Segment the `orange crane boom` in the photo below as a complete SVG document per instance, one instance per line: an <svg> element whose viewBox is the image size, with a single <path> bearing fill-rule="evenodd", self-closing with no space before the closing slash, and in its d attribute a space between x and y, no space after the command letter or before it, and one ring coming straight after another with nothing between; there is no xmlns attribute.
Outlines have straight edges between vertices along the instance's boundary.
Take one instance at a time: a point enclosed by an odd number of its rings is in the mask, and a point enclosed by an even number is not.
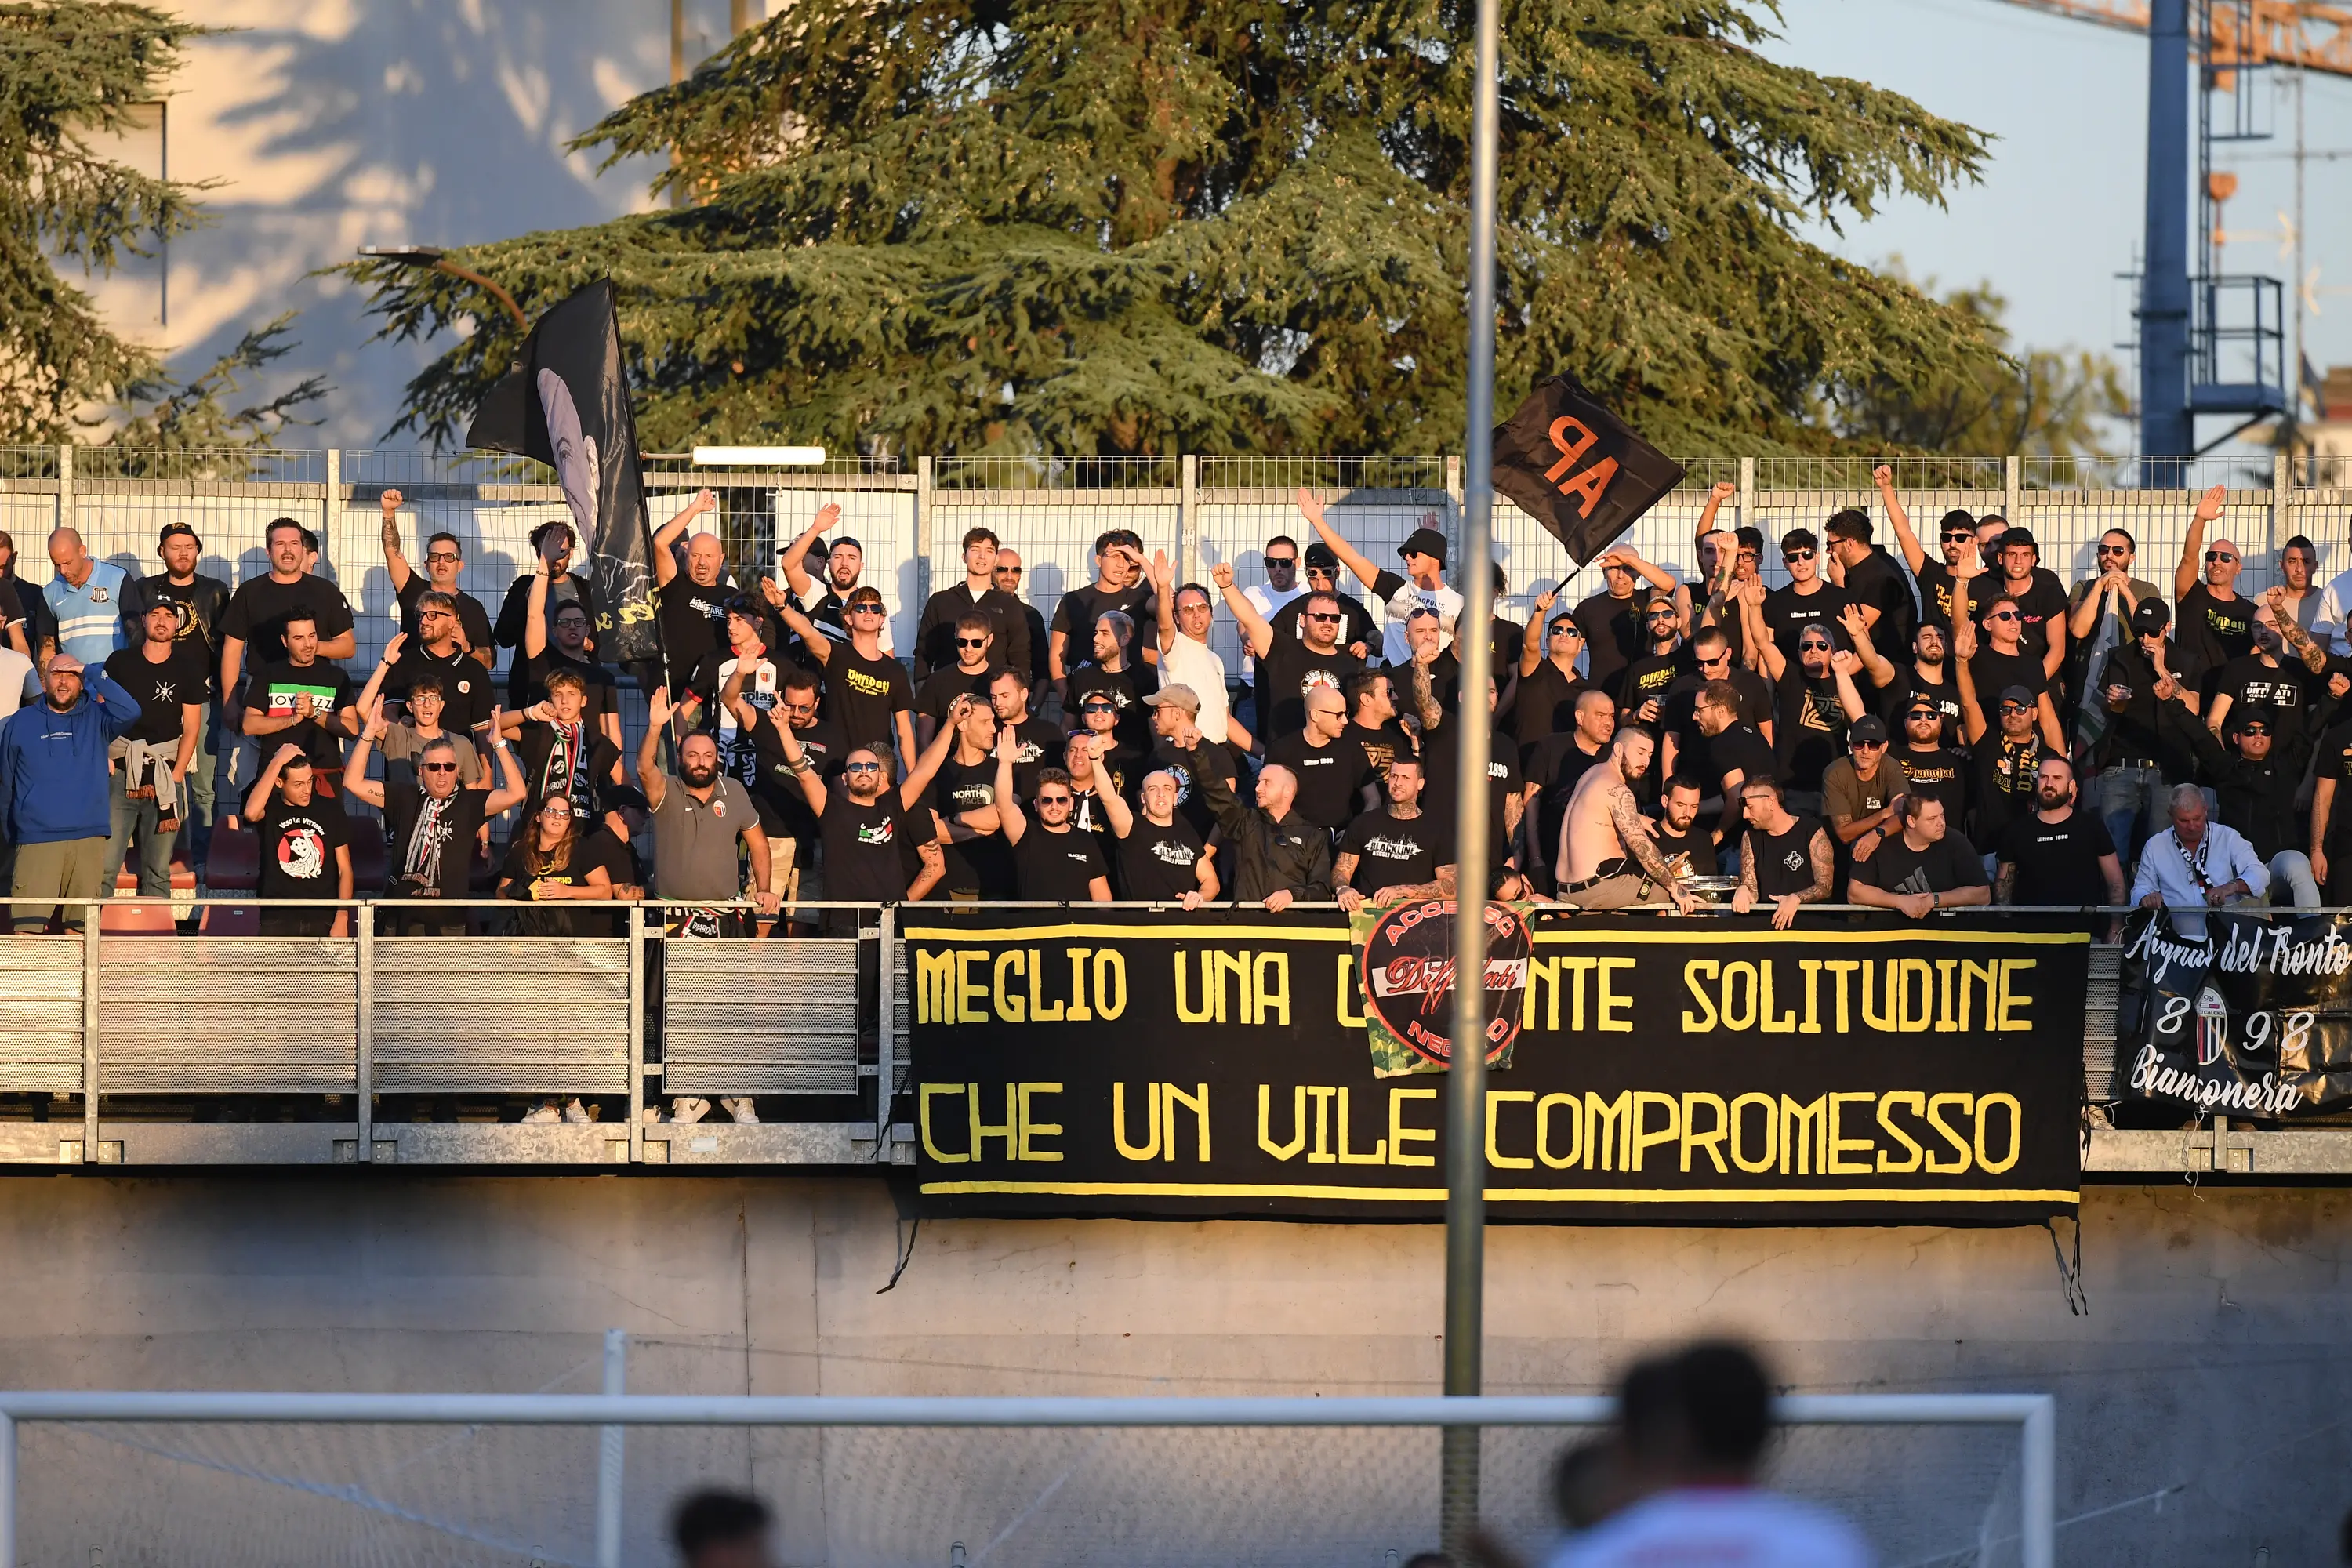
<svg viewBox="0 0 2352 1568"><path fill-rule="evenodd" d="M2293 65L2334 75L2352 77L2352 6L2324 0L2251 0L2252 29L2242 28L2237 5L2216 4L2213 17L2216 65L2233 63ZM2120 29L2145 33L2149 19L2147 0L2008 0L2011 4Z"/></svg>

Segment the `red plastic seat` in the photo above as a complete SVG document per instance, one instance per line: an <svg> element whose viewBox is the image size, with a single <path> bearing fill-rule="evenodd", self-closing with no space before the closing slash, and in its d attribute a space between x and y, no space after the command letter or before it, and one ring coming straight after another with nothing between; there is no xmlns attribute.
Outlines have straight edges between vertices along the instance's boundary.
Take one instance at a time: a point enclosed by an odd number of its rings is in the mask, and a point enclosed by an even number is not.
<svg viewBox="0 0 2352 1568"><path fill-rule="evenodd" d="M102 933L127 934L176 934L177 926L172 905L168 900L108 900L101 908L100 930Z"/></svg>
<svg viewBox="0 0 2352 1568"><path fill-rule="evenodd" d="M205 935L252 936L259 933L259 909L252 905L209 905L205 908L201 930Z"/></svg>

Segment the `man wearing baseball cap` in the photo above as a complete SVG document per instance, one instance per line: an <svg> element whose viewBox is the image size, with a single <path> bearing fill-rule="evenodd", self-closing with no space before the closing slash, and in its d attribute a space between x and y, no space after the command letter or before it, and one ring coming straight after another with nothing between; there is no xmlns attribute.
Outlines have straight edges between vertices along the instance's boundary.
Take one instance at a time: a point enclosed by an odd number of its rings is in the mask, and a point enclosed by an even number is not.
<svg viewBox="0 0 2352 1568"><path fill-rule="evenodd" d="M2160 705L2179 689L2195 690L2196 670L2167 635L2171 614L2160 599L2143 599L2132 614L2132 640L2108 650L2096 696L2106 708L2106 726L2098 749L2099 773L2093 781L2092 804L2105 824L2112 843L2127 862L2134 858L2144 836L2159 830L2168 808L2170 785L2190 779L2195 759L2177 723L2159 723Z"/></svg>
<svg viewBox="0 0 2352 1568"><path fill-rule="evenodd" d="M5 816L5 836L16 851L11 894L13 928L21 934L40 932L48 924L58 900L99 898L110 823L108 752L112 742L137 723L142 712L135 699L100 669L86 670L79 658L61 652L53 657L44 676L44 700L20 709L0 726L0 816ZM83 910L76 904L64 910L68 930L80 929Z"/></svg>
<svg viewBox="0 0 2352 1568"><path fill-rule="evenodd" d="M185 782L190 808L187 816L187 858L193 868L206 865L214 815L214 758L218 753L220 643L216 628L232 595L226 583L195 570L205 546L194 528L184 521L173 521L160 529L157 550L165 570L137 579L125 593L124 619L130 626L143 626L147 611L158 605L169 605L175 610L177 644L182 652L200 656L205 673L204 689L194 699L207 710Z"/></svg>
<svg viewBox="0 0 2352 1568"><path fill-rule="evenodd" d="M1824 811L1840 862L1838 881L1842 885L1851 864L1865 860L1886 837L1900 830L1895 805L1907 782L1900 767L1888 760L1889 731L1879 715L1866 714L1852 722L1847 734L1848 754L1831 763L1823 773ZM1832 897L1843 902L1842 890Z"/></svg>
<svg viewBox="0 0 2352 1568"><path fill-rule="evenodd" d="M1167 685L1141 700L1150 710L1156 742L1144 765L1134 777L1163 770L1174 774L1178 784L1178 810L1205 841L1216 826L1204 786L1210 779L1221 779L1230 787L1238 772L1229 749L1207 739L1200 726L1202 700L1191 686L1179 682Z"/></svg>
<svg viewBox="0 0 2352 1568"><path fill-rule="evenodd" d="M1464 603L1463 595L1443 581L1447 545L1444 534L1427 524L1435 522L1435 513L1425 514L1423 526L1416 528L1399 549L1404 574L1378 567L1329 526L1322 500L1303 485L1296 496L1299 510L1331 552L1370 589L1373 596L1384 605L1387 617L1381 658L1391 667L1402 668L1412 659L1405 630L1406 616L1419 605L1434 608L1440 617L1441 648L1450 646Z"/></svg>
<svg viewBox="0 0 2352 1568"><path fill-rule="evenodd" d="M1339 589L1340 562L1329 546L1319 542L1307 544L1302 552L1304 592L1268 617L1277 636L1302 637L1301 624L1307 595L1328 594L1339 603L1344 618L1338 641L1367 659L1381 645L1379 623L1361 600Z"/></svg>
<svg viewBox="0 0 2352 1568"><path fill-rule="evenodd" d="M2013 824L2034 809L2039 772L2043 760L2061 753L2051 749L2039 731L2037 694L2021 686L2010 686L1998 694L1993 727L1989 731L1976 727L1977 708L1970 707L1969 796L1974 813L1969 826L1970 840L1989 856L1989 876L1995 867L1990 862Z"/></svg>

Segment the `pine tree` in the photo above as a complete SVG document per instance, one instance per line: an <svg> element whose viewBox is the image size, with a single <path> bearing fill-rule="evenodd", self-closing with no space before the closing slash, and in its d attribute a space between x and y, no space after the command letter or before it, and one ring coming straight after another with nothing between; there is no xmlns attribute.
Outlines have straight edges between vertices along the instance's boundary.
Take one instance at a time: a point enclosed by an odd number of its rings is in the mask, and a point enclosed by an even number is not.
<svg viewBox="0 0 2352 1568"><path fill-rule="evenodd" d="M682 205L586 228L520 236L452 254L539 308L603 274L619 284L647 445L789 437L845 448L938 453L1430 452L1459 447L1464 407L1471 5L1465 0L798 0L677 84L635 98L579 141L608 158L668 157L655 190ZM1558 370L1578 376L1654 440L1683 454L1828 450L1843 442L1833 414L1859 385L1982 371L1997 355L1981 321L1807 241L1802 226L1867 216L1894 193L1930 199L1979 169L1983 138L1895 94L1766 60L1769 19L1743 0L1505 0L1498 403ZM388 338L472 330L412 382L401 426L449 441L513 354L519 336L476 289L445 275L359 263Z"/></svg>

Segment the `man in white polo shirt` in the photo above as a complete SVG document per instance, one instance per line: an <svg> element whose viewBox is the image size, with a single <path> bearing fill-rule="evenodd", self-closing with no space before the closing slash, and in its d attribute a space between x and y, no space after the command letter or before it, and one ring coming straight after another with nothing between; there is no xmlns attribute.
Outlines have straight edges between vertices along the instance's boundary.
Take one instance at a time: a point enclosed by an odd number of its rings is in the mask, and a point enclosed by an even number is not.
<svg viewBox="0 0 2352 1568"><path fill-rule="evenodd" d="M1224 662L1208 645L1214 607L1208 587L1196 583L1175 586L1173 567L1163 552L1155 552L1149 569L1156 589L1161 684L1187 686L1196 697L1200 707L1194 723L1201 735L1227 747L1237 758L1253 749L1252 735L1231 717Z"/></svg>

